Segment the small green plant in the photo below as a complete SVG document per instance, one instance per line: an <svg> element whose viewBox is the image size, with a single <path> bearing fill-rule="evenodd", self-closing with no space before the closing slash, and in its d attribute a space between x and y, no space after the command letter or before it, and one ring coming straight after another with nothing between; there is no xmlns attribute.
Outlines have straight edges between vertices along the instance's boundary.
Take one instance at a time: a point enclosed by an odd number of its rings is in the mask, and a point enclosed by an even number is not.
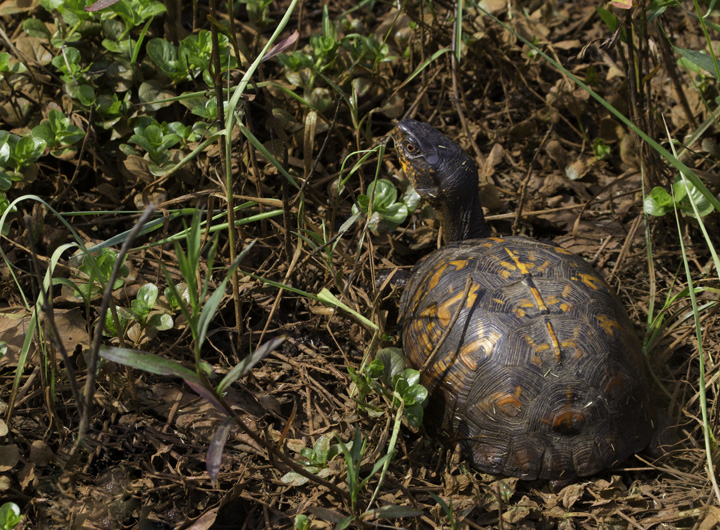
<svg viewBox="0 0 720 530"><path fill-rule="evenodd" d="M347 471L347 479L351 502L351 512L356 513L359 492L363 489L369 480L382 468L385 461L392 456L390 453L386 454L375 463L371 472L363 479L360 478L360 469L362 458L366 449L366 441L363 440L360 430L356 427L354 441L350 444L346 444L338 437L338 443L345 459ZM345 519L347 522L346 527L355 517L350 516ZM340 528L340 522L336 528Z"/></svg>
<svg viewBox="0 0 720 530"><path fill-rule="evenodd" d="M56 47L62 46L68 42L72 42L80 40L82 36L79 30L86 22L90 22L95 16L84 8L90 3L85 0L41 0L40 5L45 8L51 14L60 13L61 19L57 25L58 29L51 39L51 44Z"/></svg>
<svg viewBox="0 0 720 530"><path fill-rule="evenodd" d="M414 211L420 202L420 197L411 186L398 202L398 191L391 181L384 179L380 179L373 182L368 186L367 193L358 196L357 205L353 205L353 214L362 211L365 215L369 215L368 228L373 234L384 234L392 232L405 221L410 212Z"/></svg>
<svg viewBox="0 0 720 530"><path fill-rule="evenodd" d="M11 188L13 182L17 182L25 180L24 170L36 162L43 153L46 147L46 142L41 138L37 138L29 135L21 137L0 129L0 191L6 191Z"/></svg>
<svg viewBox="0 0 720 530"><path fill-rule="evenodd" d="M14 74L21 74L27 72L27 69L23 63L19 61L11 61L11 55L7 52L0 52L0 73L4 76L8 76Z"/></svg>
<svg viewBox="0 0 720 530"><path fill-rule="evenodd" d="M74 279L57 278L56 283L62 284L68 295L77 294L87 303L99 296L109 281L114 264L118 257L117 253L109 248L103 248L96 254L91 251L86 254L79 255L73 259L79 262ZM129 268L124 264L120 270L119 277L114 280L113 290L120 288L124 282L123 278L129 274Z"/></svg>
<svg viewBox="0 0 720 530"><path fill-rule="evenodd" d="M357 386L359 395L356 401L361 408L368 411L371 415L376 416L384 414L384 408L377 398L382 397L395 410L401 411L410 426L416 428L422 424L424 408L424 404L428 396L428 391L419 381L421 376L417 370L405 368L405 359L401 351L397 348L386 348L379 351L375 360L368 364L359 375L352 367L348 367L348 371L352 380Z"/></svg>
<svg viewBox="0 0 720 530"><path fill-rule="evenodd" d="M53 109L48 112L48 118L44 120L37 126L32 129L31 134L34 138L39 138L45 141L46 145L54 156L61 157L76 151L70 147L83 139L85 135L84 131L70 121L60 110Z"/></svg>
<svg viewBox="0 0 720 530"><path fill-rule="evenodd" d="M61 78L64 83L69 84L77 84L84 79L84 75L89 69L91 65L83 66L80 52L76 47L68 46L63 49L62 52L54 57L51 62L61 73Z"/></svg>
<svg viewBox="0 0 720 530"><path fill-rule="evenodd" d="M144 116L135 121L134 134L129 138L128 142L141 148L146 152L149 159L151 173L160 174L165 170L170 158L169 149L180 143L188 128L179 122L167 123L159 123L153 118ZM120 147L128 154L132 154L127 145Z"/></svg>
<svg viewBox="0 0 720 530"><path fill-rule="evenodd" d="M310 527L310 523L309 519L306 515L302 514L296 514L294 521L294 529L299 530L308 530Z"/></svg>
<svg viewBox="0 0 720 530"><path fill-rule="evenodd" d="M327 467L329 462L342 452L339 444L330 444L334 437L334 433L329 433L320 436L315 442L312 447L304 447L299 450L300 462L308 471L317 475L323 479L331 474L331 470ZM282 483L298 486L302 485L308 482L309 478L291 470L281 478Z"/></svg>
<svg viewBox="0 0 720 530"><path fill-rule="evenodd" d="M603 139L597 138L593 143L593 149L594 155L596 160L600 160L610 155L611 151L611 147L602 140Z"/></svg>
<svg viewBox="0 0 720 530"><path fill-rule="evenodd" d="M162 3L156 0L120 0L111 6L107 13L102 15L105 17L116 15L124 22L124 32L119 36L118 40L124 39L131 30L158 15L165 13L166 9Z"/></svg>
<svg viewBox="0 0 720 530"><path fill-rule="evenodd" d="M122 100L118 98L118 94L114 93L112 95L104 94L99 94L95 102L96 104L95 108L99 118L95 123L105 129L110 129L122 119L130 107L130 99L131 93L127 92Z"/></svg>
<svg viewBox="0 0 720 530"><path fill-rule="evenodd" d="M135 344L139 344L144 335L153 338L157 332L172 329L173 325L173 319L169 314L161 312L152 313L156 306L158 295L158 289L154 284L148 283L140 288L134 300L132 300L130 309L116 307L120 328L118 331L112 312L107 313L105 323L105 333L116 337L124 333L126 329L129 337ZM136 323L128 329L127 326L131 321Z"/></svg>
<svg viewBox="0 0 720 530"><path fill-rule="evenodd" d="M17 504L10 502L6 502L0 506L0 530L12 530L21 522L22 518L21 512L19 507Z"/></svg>
<svg viewBox="0 0 720 530"><path fill-rule="evenodd" d="M223 397L229 385L250 371L255 365L283 342L285 337L273 338L257 348L228 372L218 384L212 384L213 373L208 363L202 359L201 353L212 320L226 294L225 289L233 271L251 250L254 243L247 245L228 268L226 276L211 293L211 274L205 274L202 281L201 269L212 271L219 239L214 237L202 262L203 245L201 225L202 211L195 210L192 223L186 233L186 251L176 240L174 246L179 271L183 279L182 287L174 285L172 277L161 262L161 267L168 284L169 297L179 308L185 318L192 337L192 354L195 369L191 370L180 363L149 353L126 348L102 347L99 354L105 359L156 374L180 377L196 392L221 412L228 414L227 419L219 426L211 443L206 458L207 470L213 481L219 475L221 457L232 421L241 423ZM157 294L148 289L140 302L132 308L138 313L144 313Z"/></svg>
<svg viewBox="0 0 720 530"><path fill-rule="evenodd" d="M187 36L183 39L178 47L163 39L157 38L151 39L147 45L147 52L151 61L157 65L161 72L171 79L173 83L193 79L200 75L208 86L214 86L209 69L212 52L211 33L205 29L196 34ZM237 60L231 55L228 36L222 34L218 36L220 49L220 61L223 72L230 68L237 67Z"/></svg>
<svg viewBox="0 0 720 530"><path fill-rule="evenodd" d="M240 4L245 4L250 22L259 26L263 26L272 23L272 19L268 18L268 13L270 5L273 3L273 0L240 0Z"/></svg>
<svg viewBox="0 0 720 530"><path fill-rule="evenodd" d="M678 176L673 183L673 193L671 194L662 187L655 187L645 199L644 204L644 210L649 215L660 217L666 214L674 211L674 205L685 215L695 218L696 216L693 207L693 202L701 217L707 216L714 210L714 206L710 203L700 190L695 187L689 180L685 180Z"/></svg>
<svg viewBox="0 0 720 530"><path fill-rule="evenodd" d="M57 68L61 73L60 77L64 84L64 88L71 97L78 100L82 105L88 107L95 101L95 93L94 89L88 82L88 77L86 74L92 65L92 63L84 66L80 52L77 48L70 46L63 46L60 53L52 59L51 64Z"/></svg>

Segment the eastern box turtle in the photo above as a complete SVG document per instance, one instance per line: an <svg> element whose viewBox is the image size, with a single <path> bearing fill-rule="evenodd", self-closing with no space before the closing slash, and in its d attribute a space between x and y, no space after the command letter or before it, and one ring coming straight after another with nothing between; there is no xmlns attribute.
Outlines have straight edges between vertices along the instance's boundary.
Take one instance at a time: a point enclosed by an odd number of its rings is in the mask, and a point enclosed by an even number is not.
<svg viewBox="0 0 720 530"><path fill-rule="evenodd" d="M491 237L478 196L477 166L471 158L456 144L428 124L412 120L402 120L392 133L401 164L413 186L438 211L447 244L418 263L400 301L400 323L404 353L415 368L423 368L422 381L431 393L425 421L426 428L462 444L474 466L489 473L500 473L525 479L569 480L592 474L616 464L647 446L653 431L648 379L639 341L623 307L610 286L587 262L562 248L523 237Z"/></svg>

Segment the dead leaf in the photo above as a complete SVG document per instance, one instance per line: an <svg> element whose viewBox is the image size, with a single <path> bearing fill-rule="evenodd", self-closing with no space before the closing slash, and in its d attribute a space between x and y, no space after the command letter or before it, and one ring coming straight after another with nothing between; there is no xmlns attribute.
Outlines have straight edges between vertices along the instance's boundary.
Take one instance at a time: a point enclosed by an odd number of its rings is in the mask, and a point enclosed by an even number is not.
<svg viewBox="0 0 720 530"><path fill-rule="evenodd" d="M571 484L560 491L558 495L561 501L563 506L566 510L570 510L570 509L576 502L582 498L585 488L583 484Z"/></svg>
<svg viewBox="0 0 720 530"><path fill-rule="evenodd" d="M17 465L19 461L19 449L17 445L13 444L7 445L0 445L0 472L8 471Z"/></svg>
<svg viewBox="0 0 720 530"><path fill-rule="evenodd" d="M6 16L10 16L28 12L33 10L40 4L39 0L6 0L0 4L0 15Z"/></svg>
<svg viewBox="0 0 720 530"><path fill-rule="evenodd" d="M17 477L23 491L27 490L28 486L30 486L34 481L36 477L35 468L36 470L36 465L32 463L28 463L19 472Z"/></svg>
<svg viewBox="0 0 720 530"><path fill-rule="evenodd" d="M39 466L45 466L54 460L54 454L51 448L43 441L39 440L36 440L31 443L29 461Z"/></svg>

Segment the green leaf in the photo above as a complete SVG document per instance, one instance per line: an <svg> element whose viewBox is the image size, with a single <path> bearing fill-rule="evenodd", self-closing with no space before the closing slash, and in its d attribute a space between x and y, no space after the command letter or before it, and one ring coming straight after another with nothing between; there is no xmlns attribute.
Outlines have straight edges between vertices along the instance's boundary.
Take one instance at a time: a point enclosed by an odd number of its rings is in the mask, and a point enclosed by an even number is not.
<svg viewBox="0 0 720 530"><path fill-rule="evenodd" d="M188 75L187 65L178 60L178 52L176 47L163 39L157 38L153 38L147 43L146 50L150 60L158 66L162 72L174 81L180 81L185 79Z"/></svg>
<svg viewBox="0 0 720 530"><path fill-rule="evenodd" d="M32 136L25 136L18 140L12 157L16 164L16 168L20 169L36 161L41 156L45 149L47 144L42 138L35 138Z"/></svg>
<svg viewBox="0 0 720 530"><path fill-rule="evenodd" d="M34 127L31 131L31 135L36 138L39 138L45 141L48 147L52 149L57 145L54 132L52 130L47 120L43 120L38 126Z"/></svg>
<svg viewBox="0 0 720 530"><path fill-rule="evenodd" d="M4 193L1 193L8 190L12 187L12 183L13 181L10 175L4 171L0 171L0 192L2 197L3 204L8 201Z"/></svg>
<svg viewBox="0 0 720 530"><path fill-rule="evenodd" d="M150 310L153 308L156 302L158 294L158 287L151 283L147 283L140 288L136 296L137 300Z"/></svg>
<svg viewBox="0 0 720 530"><path fill-rule="evenodd" d="M593 143L593 147L595 158L598 160L600 160L611 154L611 147L602 140L603 139L597 138Z"/></svg>
<svg viewBox="0 0 720 530"><path fill-rule="evenodd" d="M167 288L164 291L165 298L172 309L176 310L180 309L181 304L186 305L190 303L190 297L188 291L188 287L186 283L182 282L175 285L175 289ZM180 299L176 298L175 293L179 293Z"/></svg>
<svg viewBox="0 0 720 530"><path fill-rule="evenodd" d="M615 14L604 8L596 6L596 11L605 25L607 26L609 33L613 33L620 27L620 23L619 19Z"/></svg>
<svg viewBox="0 0 720 530"><path fill-rule="evenodd" d="M301 486L305 484L310 480L306 477L296 472L292 471L287 473L281 477L281 483L292 486Z"/></svg>
<svg viewBox="0 0 720 530"><path fill-rule="evenodd" d="M170 315L165 313L155 314L150 317L147 322L147 325L153 327L159 331L163 331L165 330L172 329L174 324L173 319Z"/></svg>
<svg viewBox="0 0 720 530"><path fill-rule="evenodd" d="M80 101L80 103L86 107L90 107L94 104L96 100L95 91L91 85L85 84L80 84L77 88L77 90L74 97Z"/></svg>
<svg viewBox="0 0 720 530"><path fill-rule="evenodd" d="M405 368L405 359L400 348L390 347L380 350L375 357L384 365L384 375L388 384L392 384L396 376L400 375Z"/></svg>
<svg viewBox="0 0 720 530"><path fill-rule="evenodd" d="M404 370L401 376L407 381L409 386L413 386L419 384L420 380L420 375L419 371L413 369L407 368L409 369Z"/></svg>
<svg viewBox="0 0 720 530"><path fill-rule="evenodd" d="M179 377L189 382L194 382L199 385L201 383L196 373L188 369L176 362L145 352L123 348L103 346L100 349L100 356L105 359L158 375Z"/></svg>
<svg viewBox="0 0 720 530"><path fill-rule="evenodd" d="M673 184L675 199L683 213L694 218L696 217L695 212L691 203L694 203L700 217L706 216L714 210L713 206L702 193L699 189L694 186L690 181L678 177Z"/></svg>
<svg viewBox="0 0 720 530"><path fill-rule="evenodd" d="M318 438L313 446L313 450L315 455L315 462L320 465L324 465L327 461L330 445L330 443L334 436L333 433L329 433L322 435Z"/></svg>
<svg viewBox="0 0 720 530"><path fill-rule="evenodd" d="M677 0L653 0L650 5L646 8L647 18L647 22L651 22L661 15L665 12L667 8L674 5L677 6L678 4Z"/></svg>
<svg viewBox="0 0 720 530"><path fill-rule="evenodd" d="M673 198L664 188L655 186L645 199L643 204L644 212L649 215L660 217L673 210Z"/></svg>
<svg viewBox="0 0 720 530"><path fill-rule="evenodd" d="M292 527L296 530L309 530L310 526L309 520L307 516L303 514L296 514L294 521L294 526Z"/></svg>
<svg viewBox="0 0 720 530"><path fill-rule="evenodd" d="M109 336L116 337L120 337L121 334L124 334L126 328L129 321L122 312L120 307L116 305L116 310L118 314L118 318L120 327L120 331L116 326L115 320L111 311L107 311L105 319L105 334Z"/></svg>
<svg viewBox="0 0 720 530"><path fill-rule="evenodd" d="M393 183L386 179L380 179L368 185L367 196L372 199L373 205L373 210L381 211L393 205L397 199L397 190L393 184Z"/></svg>
<svg viewBox="0 0 720 530"><path fill-rule="evenodd" d="M404 414L411 428L418 428L423 424L424 409L423 405L419 403L415 403L415 404L405 407Z"/></svg>
<svg viewBox="0 0 720 530"><path fill-rule="evenodd" d="M419 205L422 199L416 190L411 186L406 189L406 191L402 198L403 203L405 204L409 212L414 212Z"/></svg>
<svg viewBox="0 0 720 530"><path fill-rule="evenodd" d="M19 506L12 502L5 502L0 507L0 529L5 530L11 530L21 522L22 518L21 512Z"/></svg>
<svg viewBox="0 0 720 530"><path fill-rule="evenodd" d="M674 49L683 57L695 65L711 74L711 75L717 79L717 71L713 62L712 57L701 52L693 50L677 47Z"/></svg>
<svg viewBox="0 0 720 530"><path fill-rule="evenodd" d="M28 18L23 21L23 30L30 36L42 39L50 39L51 35L50 31L47 27L45 23L35 18Z"/></svg>
<svg viewBox="0 0 720 530"><path fill-rule="evenodd" d="M206 302L202 310L198 319L198 335L197 340L200 346L203 344L212 318L225 295L225 287L235 269L253 247L256 241L253 241L245 247L228 269L225 277L215 291Z"/></svg>
<svg viewBox="0 0 720 530"><path fill-rule="evenodd" d="M427 399L428 395L428 391L423 385L416 384L408 387L405 392L403 392L402 396L405 402L406 406L411 406L417 404L422 404Z"/></svg>

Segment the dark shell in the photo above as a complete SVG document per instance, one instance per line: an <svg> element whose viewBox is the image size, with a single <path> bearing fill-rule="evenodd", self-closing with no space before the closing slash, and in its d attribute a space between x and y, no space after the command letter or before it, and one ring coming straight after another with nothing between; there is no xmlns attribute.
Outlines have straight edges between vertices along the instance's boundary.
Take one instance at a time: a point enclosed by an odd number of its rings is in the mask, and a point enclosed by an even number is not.
<svg viewBox="0 0 720 530"><path fill-rule="evenodd" d="M403 346L412 366L422 368L459 310L459 317L423 374L423 382L433 394L426 412L426 428L461 443L478 469L530 479L571 479L589 475L614 465L647 446L652 434L652 418L646 371L640 345L625 311L611 288L588 263L561 248L520 237L474 239L453 243L431 254L418 264L400 303Z"/></svg>

